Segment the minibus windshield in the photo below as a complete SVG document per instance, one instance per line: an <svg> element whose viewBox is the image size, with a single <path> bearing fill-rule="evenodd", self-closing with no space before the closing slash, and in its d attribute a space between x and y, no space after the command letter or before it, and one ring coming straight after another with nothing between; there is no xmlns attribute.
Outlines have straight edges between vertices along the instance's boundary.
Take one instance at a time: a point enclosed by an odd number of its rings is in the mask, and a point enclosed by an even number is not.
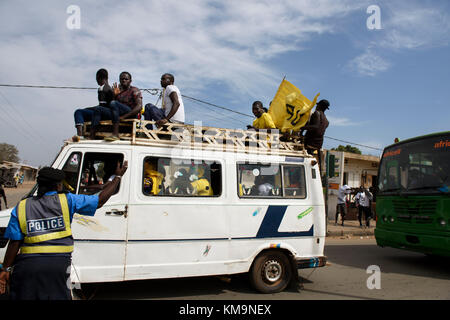
<svg viewBox="0 0 450 320"><path fill-rule="evenodd" d="M449 194L450 180L450 135L441 135L443 136L426 137L409 142L392 146L385 149L380 165L379 194Z"/></svg>

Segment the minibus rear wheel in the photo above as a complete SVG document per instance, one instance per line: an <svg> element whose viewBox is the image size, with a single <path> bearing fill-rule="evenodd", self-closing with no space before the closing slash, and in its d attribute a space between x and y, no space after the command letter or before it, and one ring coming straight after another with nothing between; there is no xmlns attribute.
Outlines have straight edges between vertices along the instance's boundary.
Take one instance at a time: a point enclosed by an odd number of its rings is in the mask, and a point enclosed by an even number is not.
<svg viewBox="0 0 450 320"><path fill-rule="evenodd" d="M292 269L288 257L283 252L271 250L262 253L255 259L250 272L250 282L254 288L262 293L275 293L283 291L287 287L291 280L292 276Z"/></svg>

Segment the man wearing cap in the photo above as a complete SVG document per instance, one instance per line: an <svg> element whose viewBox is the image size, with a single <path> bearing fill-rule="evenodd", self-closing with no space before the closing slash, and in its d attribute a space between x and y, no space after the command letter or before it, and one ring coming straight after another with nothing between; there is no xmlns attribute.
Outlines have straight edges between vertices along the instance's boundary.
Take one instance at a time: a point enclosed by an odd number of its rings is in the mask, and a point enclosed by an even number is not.
<svg viewBox="0 0 450 320"><path fill-rule="evenodd" d="M311 116L308 124L300 129L303 131L307 131L304 137L304 142L308 153L312 154L314 150L320 150L323 144L323 139L325 131L329 124L327 118L324 113L326 109L329 109L330 103L326 100L322 99L317 103L315 112Z"/></svg>
<svg viewBox="0 0 450 320"><path fill-rule="evenodd" d="M73 250L73 239L71 229L71 224L74 213L93 216L98 208L102 207L115 191L123 175L127 169L127 160L121 167L118 162L113 181L106 186L99 195L80 195L68 193L61 193L65 176L63 171L49 167L45 167L40 170L37 179L38 187L37 196L24 199L12 210L10 220L7 228L4 237L10 239L2 268L0 272L0 294L5 293L7 284L10 279L10 299L15 300L71 300L71 294L67 284L71 262L71 254Z"/></svg>

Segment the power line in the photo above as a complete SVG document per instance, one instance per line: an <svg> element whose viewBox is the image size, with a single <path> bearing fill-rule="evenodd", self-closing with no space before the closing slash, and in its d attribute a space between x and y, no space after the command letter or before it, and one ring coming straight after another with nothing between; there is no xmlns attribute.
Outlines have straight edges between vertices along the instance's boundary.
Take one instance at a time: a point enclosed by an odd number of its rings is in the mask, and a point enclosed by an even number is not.
<svg viewBox="0 0 450 320"><path fill-rule="evenodd" d="M243 124L248 124L240 120L224 115L220 113L217 113L218 116L222 116L221 117L217 117L213 115L209 114L204 114L204 116L208 117L215 120L223 123L224 122L232 120L240 122ZM191 104L190 106L195 108L197 110L201 110L197 108L199 108L203 107L202 105L198 104Z"/></svg>
<svg viewBox="0 0 450 320"><path fill-rule="evenodd" d="M218 115L222 116L223 118L219 119L222 121L226 120L230 120L231 119L236 121L239 122L244 123L242 124L247 125L248 123L243 121L240 119L235 118L224 114L218 111L217 114ZM193 106L199 105L197 106L201 107L205 107L204 106L200 104L200 103L196 101L191 101L194 103L190 105ZM207 116L212 116L208 114ZM217 117L216 119L218 119Z"/></svg>
<svg viewBox="0 0 450 320"><path fill-rule="evenodd" d="M330 137L324 136L324 138L332 139L333 140L346 143L359 146L372 149L376 150L383 151L383 149L373 147L360 144L352 142L347 141L334 138Z"/></svg>
<svg viewBox="0 0 450 320"><path fill-rule="evenodd" d="M4 124L9 125L10 125L11 128L14 127L13 129L17 131L18 134L23 136L24 137L29 140L33 140L34 138L32 134L20 127L19 128L17 121L13 118L15 117L11 116L7 111L6 113L6 109L3 109L3 105L0 104L0 111L1 109L3 111L2 115L4 115L8 116L9 120L9 121L4 118L3 117L3 116L0 117L4 122Z"/></svg>
<svg viewBox="0 0 450 320"><path fill-rule="evenodd" d="M30 124L25 116L21 113L20 108L15 108L6 96L0 90L0 94L2 97L7 103L11 108L14 111L12 112L17 112L19 116L21 121L25 122L25 123L27 126L27 130L33 135L34 132L40 139L44 140L44 138L40 135L38 130L37 130Z"/></svg>
<svg viewBox="0 0 450 320"><path fill-rule="evenodd" d="M255 118L254 117L248 114L243 113L224 107L220 106L198 99L184 95L182 95L182 97L193 100L194 101L200 102L204 104L205 104L231 112L248 117L253 118Z"/></svg>

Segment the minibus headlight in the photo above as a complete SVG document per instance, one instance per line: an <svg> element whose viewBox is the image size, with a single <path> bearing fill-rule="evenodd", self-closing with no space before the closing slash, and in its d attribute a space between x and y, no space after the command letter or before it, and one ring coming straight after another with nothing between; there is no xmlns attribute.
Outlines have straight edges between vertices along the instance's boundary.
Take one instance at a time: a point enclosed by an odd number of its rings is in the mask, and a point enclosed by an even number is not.
<svg viewBox="0 0 450 320"><path fill-rule="evenodd" d="M446 227L446 221L445 220L441 218L441 219L438 220L439 224L444 227L445 225Z"/></svg>
<svg viewBox="0 0 450 320"><path fill-rule="evenodd" d="M392 224L393 223L395 219L393 219L395 218L391 216L390 218L389 216L389 220Z"/></svg>
<svg viewBox="0 0 450 320"><path fill-rule="evenodd" d="M387 222L387 217L385 216L382 217L383 222Z"/></svg>

